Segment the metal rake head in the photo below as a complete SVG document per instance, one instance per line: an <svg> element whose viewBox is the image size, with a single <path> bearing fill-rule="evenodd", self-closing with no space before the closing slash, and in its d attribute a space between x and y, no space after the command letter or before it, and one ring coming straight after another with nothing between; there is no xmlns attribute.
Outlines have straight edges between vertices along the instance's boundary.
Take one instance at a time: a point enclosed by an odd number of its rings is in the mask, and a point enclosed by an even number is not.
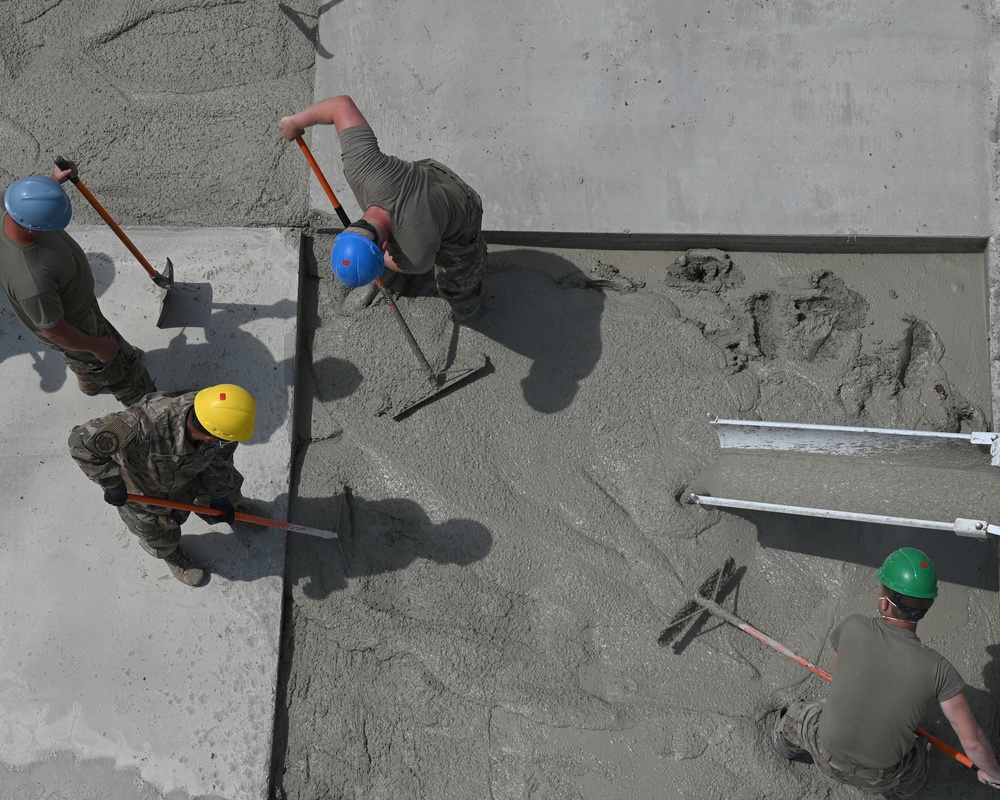
<svg viewBox="0 0 1000 800"><path fill-rule="evenodd" d="M666 647L686 632L693 638L704 616L709 613L705 607L693 598L685 604L674 616L660 635L658 640L659 646ZM710 574L702 583L697 592L697 596L710 600L716 601L726 594L736 572L734 559L729 557L723 566ZM674 648L675 653L682 649L679 642Z"/></svg>

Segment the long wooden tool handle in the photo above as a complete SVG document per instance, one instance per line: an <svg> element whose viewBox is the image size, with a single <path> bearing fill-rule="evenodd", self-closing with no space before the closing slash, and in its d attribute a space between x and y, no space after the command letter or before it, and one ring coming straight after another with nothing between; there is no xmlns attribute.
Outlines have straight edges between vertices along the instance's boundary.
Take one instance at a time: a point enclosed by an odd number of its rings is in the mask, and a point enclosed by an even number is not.
<svg viewBox="0 0 1000 800"><path fill-rule="evenodd" d="M337 533L258 516L238 512L234 515L236 520L262 526L271 527L328 539L339 539ZM129 502L151 505L215 516L222 516L224 512L205 506L159 498L128 493L127 497Z"/></svg>
<svg viewBox="0 0 1000 800"><path fill-rule="evenodd" d="M832 682L832 677L829 673L810 661L794 653L785 646L722 607L713 601L698 595L694 599L707 610L734 626L749 634L826 680ZM917 728L914 733L924 738L934 746L968 768L977 768L967 756L923 729Z"/></svg>
<svg viewBox="0 0 1000 800"><path fill-rule="evenodd" d="M350 220L346 213L339 202L307 145L300 134L295 140L335 209L342 223L346 227L350 224Z"/></svg>
<svg viewBox="0 0 1000 800"><path fill-rule="evenodd" d="M151 278L157 279L160 275L149 263L103 206L86 186L79 177L75 176L70 179L88 201L144 268ZM62 169L68 169L69 165L62 157L58 156L53 160Z"/></svg>

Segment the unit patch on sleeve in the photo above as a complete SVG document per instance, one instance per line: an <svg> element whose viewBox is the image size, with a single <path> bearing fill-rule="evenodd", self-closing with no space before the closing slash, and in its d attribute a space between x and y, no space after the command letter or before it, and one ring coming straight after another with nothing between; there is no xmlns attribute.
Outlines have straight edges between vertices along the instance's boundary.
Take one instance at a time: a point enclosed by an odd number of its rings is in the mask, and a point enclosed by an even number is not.
<svg viewBox="0 0 1000 800"><path fill-rule="evenodd" d="M95 450L103 455L111 455L116 453L136 435L136 428L128 423L136 421L127 411L116 415L97 432L93 441Z"/></svg>

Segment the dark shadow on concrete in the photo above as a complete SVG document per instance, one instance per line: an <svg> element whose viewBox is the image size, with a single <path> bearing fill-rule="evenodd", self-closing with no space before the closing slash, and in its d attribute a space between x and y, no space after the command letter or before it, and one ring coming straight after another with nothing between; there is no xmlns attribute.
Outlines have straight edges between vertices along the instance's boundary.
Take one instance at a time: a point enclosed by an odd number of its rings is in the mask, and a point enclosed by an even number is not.
<svg viewBox="0 0 1000 800"><path fill-rule="evenodd" d="M324 59L329 59L334 56L320 44L318 38L318 22L324 12L339 4L343 0L331 0L320 5L317 14L313 14L306 12L300 12L281 2L277 3L282 12L299 30L307 40L313 44L317 55ZM304 16L316 20L315 24L310 24L305 21Z"/></svg>
<svg viewBox="0 0 1000 800"><path fill-rule="evenodd" d="M335 591L345 589L349 579L366 577L404 569L419 559L444 564L468 565L484 558L492 548L492 535L486 527L474 520L455 519L434 525L419 505L405 498L371 502L360 499L347 490L334 497L319 499L295 499L292 503L292 518L301 524L340 532L343 558L336 542L291 533L286 558L286 580L292 585L301 585L303 593L311 599L323 599Z"/></svg>
<svg viewBox="0 0 1000 800"><path fill-rule="evenodd" d="M532 363L528 374L521 382L525 400L532 408L542 413L556 413L569 407L578 392L581 381L593 371L601 356L600 322L605 303L604 290L593 285L592 280L571 262L548 252L525 249L491 255L486 282L486 313L469 326L499 344L530 359Z"/></svg>
<svg viewBox="0 0 1000 800"><path fill-rule="evenodd" d="M172 328L164 328L165 335L175 331L166 347L147 352L144 361L161 392L196 389L224 382L239 383L252 393L257 401L257 417L253 442L265 442L285 424L290 386L294 379L293 355L278 361L267 347L240 326L262 318L286 319L296 317L297 303L289 298L270 303L214 303L212 285L206 282L176 283L172 290L170 320ZM225 365L237 357L242 365L250 365L250 380L227 374ZM280 393L270 389L275 371L287 374L288 378ZM192 343L188 330L202 330L206 342ZM262 393L251 377L261 374L269 390Z"/></svg>
<svg viewBox="0 0 1000 800"><path fill-rule="evenodd" d="M758 541L762 547L777 548L838 561L859 564L878 569L889 553L901 547L915 547L925 552L936 565L939 579L952 583L995 592L999 590L997 542L991 538L984 541L958 536L950 532L823 519L814 517L756 512L734 511L736 515L751 521L757 527Z"/></svg>

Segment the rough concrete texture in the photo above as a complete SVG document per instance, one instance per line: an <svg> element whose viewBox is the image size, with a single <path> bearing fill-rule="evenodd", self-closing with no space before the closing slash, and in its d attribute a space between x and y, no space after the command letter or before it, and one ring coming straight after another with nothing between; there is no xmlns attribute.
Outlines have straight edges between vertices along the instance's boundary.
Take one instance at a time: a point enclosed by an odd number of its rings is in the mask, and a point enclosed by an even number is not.
<svg viewBox="0 0 1000 800"><path fill-rule="evenodd" d="M729 555L744 569L735 607L739 613L801 654L829 667L828 632L845 614L872 611L875 568L888 551L905 544L923 547L935 558L946 584L941 599L921 629L927 641L945 650L971 684L970 700L995 739L997 714L986 698L996 679L992 645L997 627L995 546L937 533L786 518L738 516L679 503L688 481L715 458L718 447L705 415L952 431L990 417L982 256L828 257L713 252L637 253L493 248L488 286L489 312L474 329L454 329L443 303L411 278L399 307L438 367L459 353L484 352L493 369L397 422L378 415L417 366L380 302L348 316L338 313L343 291L320 269L315 293L318 310L303 398L313 397L292 514L305 524L340 524L348 566L329 543L293 539L287 552L290 604L276 742L288 741L276 775L278 797L605 798L658 797L852 797L803 765L785 765L770 749L768 734L774 710L795 697L822 697L826 688L808 672L735 629L710 625L679 654L658 647L658 636L688 596ZM936 757L927 797L974 796L974 775ZM926 725L953 743L947 723L936 713Z"/></svg>
<svg viewBox="0 0 1000 800"><path fill-rule="evenodd" d="M0 382L5 388L0 421L4 443L0 460L5 513L0 548L0 605L7 611L0 635L0 764L0 796L7 798L220 798L265 798L268 783L281 615L284 533L207 524L194 517L183 526L185 548L210 568L209 584L193 590L173 578L165 564L149 557L69 456L66 441L72 426L122 408L111 395L84 396L59 355L42 347L22 327L4 302L0 309ZM245 477L243 492L280 520L287 513L299 242L299 233L266 229L205 229L181 233L136 227L129 235L154 265L173 259L175 274L162 329L155 327L160 301L155 285L107 227L73 227L69 230L89 255L104 312L130 341L145 351L145 362L161 390L180 390L231 381L246 387L259 399L255 437L237 451L236 464Z"/></svg>
<svg viewBox="0 0 1000 800"><path fill-rule="evenodd" d="M306 177L299 168L300 155L275 134L274 122L290 108L307 104L312 96L312 45L289 17L290 9L282 3L263 3L252 0L91 0L87 3L15 1L4 3L5 24L0 27L0 136L5 144L0 159L0 182L51 169L53 153L65 154L80 163L81 177L122 224L193 226L280 226L297 223L304 214ZM76 221L101 224L99 216L82 207Z"/></svg>
<svg viewBox="0 0 1000 800"><path fill-rule="evenodd" d="M299 397L296 521L344 531L346 565L336 544L291 536L273 780L276 796L294 798L855 797L802 766L780 763L767 744L772 709L789 698L824 695L820 681L738 631L710 624L678 654L657 646L659 632L704 576L730 555L746 568L734 607L795 650L827 666L826 634L848 612L869 611L874 566L903 542L924 547L943 566L945 592L920 631L953 659L971 685L970 701L996 744L996 548L943 535L713 512L677 503L688 481L715 456L706 414L948 430L990 417L982 265L976 258L834 258L737 254L675 265L678 253L590 253L494 248L489 279L491 310L480 326L455 333L440 301L416 284L401 306L435 362L454 351L487 353L491 370L397 423L375 413L392 405L416 366L382 304L342 317L341 291L327 276L329 237L320 233L303 311L310 330ZM0 35L0 178L47 171L56 150L78 159L84 180L126 224L273 226L306 223L309 173L298 152L276 136L275 119L307 105L316 93L352 92L388 148L401 156L436 156L468 177L484 195L488 228L604 232L984 236L996 230L997 204L992 202L997 66L993 3L779 3L521 4L260 3L219 0L95 0L86 4L11 0ZM194 789L150 784L103 750L78 763L66 753L2 777L11 797L188 798ZM935 757L927 798L987 796L966 770ZM353 216L330 131L311 136L322 166ZM244 358L250 339L204 342L203 355ZM178 742L177 760L204 756L201 741ZM953 742L944 720L932 715L925 726ZM99 222L78 202L80 222ZM330 211L314 187L313 208Z"/></svg>

